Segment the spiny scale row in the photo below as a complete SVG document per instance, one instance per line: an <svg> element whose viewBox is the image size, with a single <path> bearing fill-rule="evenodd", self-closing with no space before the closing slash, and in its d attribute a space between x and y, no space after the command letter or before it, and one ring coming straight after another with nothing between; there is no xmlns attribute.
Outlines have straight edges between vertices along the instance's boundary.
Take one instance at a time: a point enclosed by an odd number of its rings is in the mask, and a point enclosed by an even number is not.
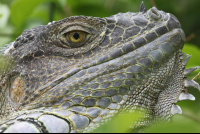
<svg viewBox="0 0 200 134"><path fill-rule="evenodd" d="M198 89L200 92L200 87L198 83L193 80L185 79L184 82L184 86L187 87L194 87ZM195 100L195 97L192 95L191 94L182 92L179 96L178 101L187 100ZM180 52L180 56L181 54L180 58L182 61L183 66L185 67L191 56L191 55L189 56L181 51ZM182 110L181 110L180 106L174 104L173 106L172 104L171 113L173 115L178 114L182 114ZM199 66L198 66L196 67L195 67L187 69L184 70L184 75L186 76L195 70L199 68Z"/></svg>

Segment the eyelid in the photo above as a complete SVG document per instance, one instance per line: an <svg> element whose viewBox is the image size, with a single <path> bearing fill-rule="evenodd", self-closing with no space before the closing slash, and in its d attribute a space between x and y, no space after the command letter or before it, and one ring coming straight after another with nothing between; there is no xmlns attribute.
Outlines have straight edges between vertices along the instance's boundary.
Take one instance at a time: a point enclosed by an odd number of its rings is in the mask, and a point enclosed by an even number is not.
<svg viewBox="0 0 200 134"><path fill-rule="evenodd" d="M78 31L82 31L88 34L91 34L89 30L85 29L81 26L72 26L70 27L69 27L61 32L61 34L64 34L62 35L69 33L69 32Z"/></svg>

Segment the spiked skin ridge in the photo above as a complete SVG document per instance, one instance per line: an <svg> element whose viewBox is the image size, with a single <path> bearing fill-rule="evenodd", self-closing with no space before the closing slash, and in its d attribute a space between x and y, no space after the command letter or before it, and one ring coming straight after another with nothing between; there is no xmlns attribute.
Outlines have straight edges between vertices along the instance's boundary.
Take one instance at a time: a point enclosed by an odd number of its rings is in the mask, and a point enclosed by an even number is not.
<svg viewBox="0 0 200 134"><path fill-rule="evenodd" d="M186 87L192 86L200 90L199 84L192 80L187 79L187 75L200 67L194 67L189 69L185 69L188 61L191 56L183 53L182 50L185 40L185 35L177 18L174 15L158 10L155 6L148 10L142 1L139 12L133 13L134 12L120 13L104 18L81 16L72 16L59 21L51 22L45 25L26 30L14 41L1 50L3 55L14 61L12 68L1 73L0 94L1 99L0 122L0 132L91 132L109 120L115 115L122 114L127 111L132 112L139 110L145 111L145 116L130 126L130 131L135 132L143 132L146 128L155 124L159 121L170 121L173 115L182 113L181 109L176 103L183 100L195 100L194 96L188 93L185 93Z"/></svg>

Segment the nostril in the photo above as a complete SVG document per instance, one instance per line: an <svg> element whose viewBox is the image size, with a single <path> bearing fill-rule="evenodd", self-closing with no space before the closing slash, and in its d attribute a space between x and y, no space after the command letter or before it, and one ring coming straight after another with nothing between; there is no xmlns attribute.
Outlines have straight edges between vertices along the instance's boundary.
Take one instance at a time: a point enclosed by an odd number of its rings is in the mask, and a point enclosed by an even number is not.
<svg viewBox="0 0 200 134"><path fill-rule="evenodd" d="M157 16L159 16L159 14L153 9L151 9L152 13L156 15Z"/></svg>
<svg viewBox="0 0 200 134"><path fill-rule="evenodd" d="M149 17L155 20L157 20L161 18L161 14L159 12L156 7L153 7L149 12Z"/></svg>

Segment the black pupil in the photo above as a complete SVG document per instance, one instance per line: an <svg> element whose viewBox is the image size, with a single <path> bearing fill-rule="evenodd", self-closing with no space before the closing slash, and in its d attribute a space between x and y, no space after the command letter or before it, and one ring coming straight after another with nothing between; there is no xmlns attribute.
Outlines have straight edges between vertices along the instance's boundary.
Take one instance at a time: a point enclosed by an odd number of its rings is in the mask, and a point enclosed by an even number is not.
<svg viewBox="0 0 200 134"><path fill-rule="evenodd" d="M75 40L79 39L80 35L79 37L79 33L75 32L73 35L74 39L77 39Z"/></svg>

